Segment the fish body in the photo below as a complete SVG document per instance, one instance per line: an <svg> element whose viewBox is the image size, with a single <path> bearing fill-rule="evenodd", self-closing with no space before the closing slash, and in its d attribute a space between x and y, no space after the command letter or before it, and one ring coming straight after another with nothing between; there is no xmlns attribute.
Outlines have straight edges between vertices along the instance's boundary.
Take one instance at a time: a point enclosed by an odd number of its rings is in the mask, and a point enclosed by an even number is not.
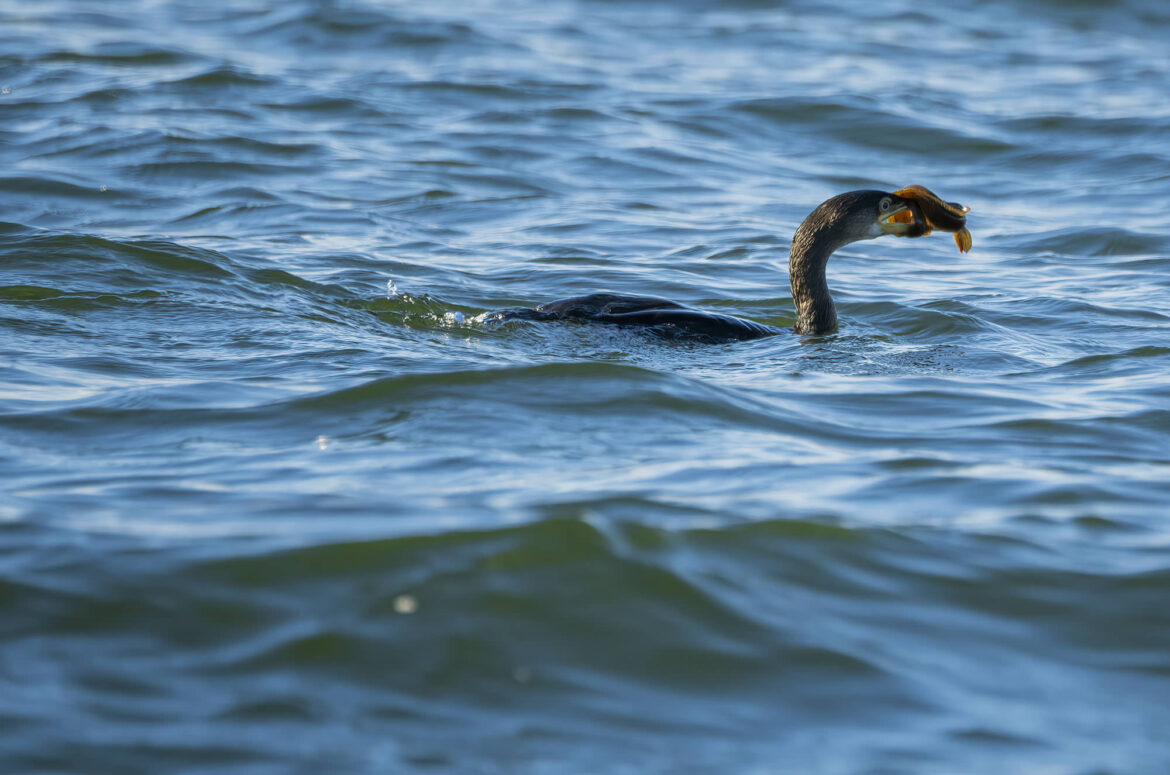
<svg viewBox="0 0 1170 775"><path fill-rule="evenodd" d="M960 252L965 253L971 249L972 237L965 225L966 214L970 211L969 207L958 203L945 201L928 189L919 185L912 185L893 192L897 196L913 201L916 214L921 216L924 227L922 235L906 235L910 236L925 236L936 230L953 233L955 242Z"/></svg>

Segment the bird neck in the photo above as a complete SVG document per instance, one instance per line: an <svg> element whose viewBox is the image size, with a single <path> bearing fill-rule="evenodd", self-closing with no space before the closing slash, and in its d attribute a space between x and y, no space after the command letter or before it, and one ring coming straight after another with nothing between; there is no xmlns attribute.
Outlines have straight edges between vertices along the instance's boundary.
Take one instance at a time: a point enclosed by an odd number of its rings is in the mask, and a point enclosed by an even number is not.
<svg viewBox="0 0 1170 775"><path fill-rule="evenodd" d="M792 240L789 265L790 285L797 316L795 328L798 333L814 335L830 333L837 328L837 314L826 280L826 266L829 258L836 249L852 240L840 238L834 219L827 216L819 207L798 228Z"/></svg>

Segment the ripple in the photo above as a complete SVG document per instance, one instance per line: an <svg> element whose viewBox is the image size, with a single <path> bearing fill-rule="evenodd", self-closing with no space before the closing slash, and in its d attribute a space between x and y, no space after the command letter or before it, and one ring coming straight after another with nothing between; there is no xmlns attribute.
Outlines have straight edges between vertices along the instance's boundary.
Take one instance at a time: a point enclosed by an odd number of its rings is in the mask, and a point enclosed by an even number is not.
<svg viewBox="0 0 1170 775"><path fill-rule="evenodd" d="M171 67L198 61L199 58L182 49L156 48L133 43L129 44L104 44L89 52L66 50L47 53L41 57L41 61L52 63L71 63L85 66L94 65L108 65L120 67Z"/></svg>
<svg viewBox="0 0 1170 775"><path fill-rule="evenodd" d="M127 165L121 172L131 178L148 181L163 179L213 180L217 181L235 179L243 181L254 179L259 176L303 174L310 171L312 167L306 165L266 164L254 162L193 160Z"/></svg>
<svg viewBox="0 0 1170 775"><path fill-rule="evenodd" d="M730 105L730 109L762 118L786 131L793 125L813 125L821 133L828 133L843 141L863 147L878 147L888 150L912 150L928 146L936 154L994 155L1013 150L1016 146L1000 139L926 124L921 120L911 120L884 110L879 102L862 98L845 101L831 101L787 98L756 100Z"/></svg>
<svg viewBox="0 0 1170 775"><path fill-rule="evenodd" d="M75 199L97 199L105 197L105 193L99 187L87 187L64 181L41 177L6 177L0 179L0 191L19 192L24 194L59 197Z"/></svg>
<svg viewBox="0 0 1170 775"><path fill-rule="evenodd" d="M278 86L279 82L275 79L247 71L241 68L230 66L219 66L200 73L167 83L167 85L176 90L185 92L189 90L202 91L238 88L247 89Z"/></svg>
<svg viewBox="0 0 1170 775"><path fill-rule="evenodd" d="M41 256L49 254L61 261L74 261L80 264L110 265L114 270L132 265L160 270L182 276L227 278L233 273L222 266L228 262L213 252L178 245L160 240L147 240L124 242L94 236L56 235L47 234L30 237L11 246L9 255L14 264L35 267Z"/></svg>
<svg viewBox="0 0 1170 775"><path fill-rule="evenodd" d="M1143 256L1164 255L1170 248L1170 238L1161 235L1137 233L1131 230L1109 227L1092 227L1061 230L1043 233L1020 243L1020 248L1028 252L1042 253L1048 255L1101 256Z"/></svg>

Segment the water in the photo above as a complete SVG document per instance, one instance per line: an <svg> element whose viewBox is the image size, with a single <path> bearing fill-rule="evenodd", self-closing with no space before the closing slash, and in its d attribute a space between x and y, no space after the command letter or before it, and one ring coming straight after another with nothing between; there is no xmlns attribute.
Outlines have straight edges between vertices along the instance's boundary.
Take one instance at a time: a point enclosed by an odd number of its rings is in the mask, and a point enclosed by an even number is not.
<svg viewBox="0 0 1170 775"><path fill-rule="evenodd" d="M905 2L425 2L125 2L0 3L0 770L17 773L364 772L555 773L1164 773L1170 770L1170 355L1170 10L1160 0L988 2L966 9ZM793 325L785 268L789 235L813 205L842 190L918 183L972 206L973 253L960 257L948 236L858 243L836 254L829 270L842 321L839 334L714 345L665 342L613 327L480 323L482 312L601 290L657 295L778 326Z"/></svg>

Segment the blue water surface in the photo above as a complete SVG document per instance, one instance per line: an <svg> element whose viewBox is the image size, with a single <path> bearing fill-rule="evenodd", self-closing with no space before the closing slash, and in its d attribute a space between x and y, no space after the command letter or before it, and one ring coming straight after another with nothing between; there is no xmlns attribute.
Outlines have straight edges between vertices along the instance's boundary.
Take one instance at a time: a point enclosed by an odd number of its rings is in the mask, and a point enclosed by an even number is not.
<svg viewBox="0 0 1170 775"><path fill-rule="evenodd" d="M1092 775L1170 772L1170 46L1170 7L1161 0L994 0L967 7L888 0L811 2L248 0L0 1L0 771L18 773L738 773ZM713 345L666 340L618 327L490 321L485 312L598 291L654 295L784 328L795 322L786 273L790 234L817 203L841 191L914 184L969 205L974 251L960 256L948 236L853 243L828 266L842 325L836 334Z"/></svg>

